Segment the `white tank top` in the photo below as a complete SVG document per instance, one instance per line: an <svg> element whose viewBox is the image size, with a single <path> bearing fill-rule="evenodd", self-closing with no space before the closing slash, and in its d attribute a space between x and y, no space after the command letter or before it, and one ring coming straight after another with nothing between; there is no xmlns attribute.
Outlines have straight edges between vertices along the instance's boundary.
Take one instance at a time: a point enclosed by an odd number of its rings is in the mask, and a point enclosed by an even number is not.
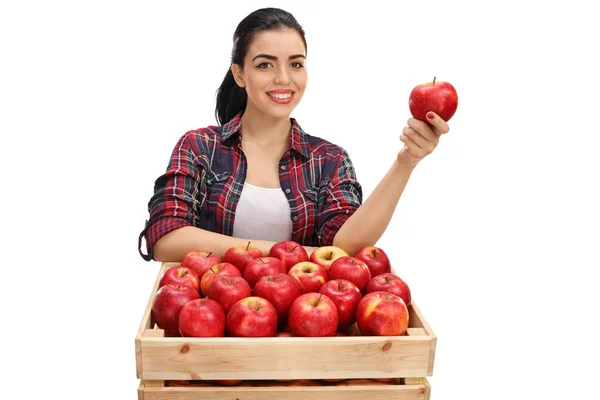
<svg viewBox="0 0 600 400"><path fill-rule="evenodd" d="M281 188L264 188L255 186L246 182L243 187L236 209L233 227L233 236L239 238L271 241L276 242L291 239L292 227L290 208L288 200Z"/></svg>

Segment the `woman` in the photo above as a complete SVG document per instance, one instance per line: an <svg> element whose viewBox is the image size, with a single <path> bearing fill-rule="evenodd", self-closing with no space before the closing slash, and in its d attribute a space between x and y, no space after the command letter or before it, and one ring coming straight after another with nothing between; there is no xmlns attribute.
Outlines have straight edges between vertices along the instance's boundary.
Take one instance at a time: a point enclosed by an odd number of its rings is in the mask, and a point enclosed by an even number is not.
<svg viewBox="0 0 600 400"><path fill-rule="evenodd" d="M242 20L235 31L231 65L217 93L216 115L219 125L187 132L176 144L166 173L157 179L154 194L149 203L150 218L140 236L139 247L145 235L148 255L141 254L147 260L180 261L188 252L202 250L211 251L222 257L228 248L246 245L249 240L267 255L273 243L284 240L293 240L303 245L309 254L318 246L334 245L353 255L362 247L375 244L385 231L414 167L437 146L440 135L449 131L447 123L431 112L427 115L430 124L411 118L399 138L404 144L389 170L367 200L362 205L362 191L349 156L344 149L320 138L307 134L290 115L302 98L307 82L307 74L305 66L307 48L303 29L290 13L276 8L266 8L255 11Z"/></svg>

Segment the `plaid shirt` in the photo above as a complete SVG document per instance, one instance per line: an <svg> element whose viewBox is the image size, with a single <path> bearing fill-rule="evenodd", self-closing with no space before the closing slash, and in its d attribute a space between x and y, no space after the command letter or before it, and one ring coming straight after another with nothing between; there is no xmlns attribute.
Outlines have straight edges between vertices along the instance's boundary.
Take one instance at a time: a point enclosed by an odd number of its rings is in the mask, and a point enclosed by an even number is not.
<svg viewBox="0 0 600 400"><path fill-rule="evenodd" d="M188 132L182 136L174 148L166 172L156 180L153 195L148 204L150 217L139 237L138 247L141 255L147 260L153 259L152 248L159 238L173 230L187 226L195 226L209 231L232 236L236 208L246 176L247 163L241 148L241 112L224 126L212 126ZM320 246L331 245L336 234L344 223L362 203L362 189L356 178L352 162L344 149L322 139L306 134L292 117L291 146L279 162L280 185L289 202L293 226L291 239L305 246ZM141 243L145 235L148 255L142 254Z"/></svg>

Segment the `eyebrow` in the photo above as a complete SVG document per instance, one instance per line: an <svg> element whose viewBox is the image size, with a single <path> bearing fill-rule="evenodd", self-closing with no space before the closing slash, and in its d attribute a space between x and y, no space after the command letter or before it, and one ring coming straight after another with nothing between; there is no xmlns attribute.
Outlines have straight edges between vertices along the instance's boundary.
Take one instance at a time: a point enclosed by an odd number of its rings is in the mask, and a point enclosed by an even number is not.
<svg viewBox="0 0 600 400"><path fill-rule="evenodd" d="M266 54L259 54L252 59L252 61L256 60L258 58L264 58L272 60L276 60L279 59L275 56ZM290 60L300 58L302 58L306 59L306 57L305 56L301 54L296 54L298 55L292 55L287 58Z"/></svg>

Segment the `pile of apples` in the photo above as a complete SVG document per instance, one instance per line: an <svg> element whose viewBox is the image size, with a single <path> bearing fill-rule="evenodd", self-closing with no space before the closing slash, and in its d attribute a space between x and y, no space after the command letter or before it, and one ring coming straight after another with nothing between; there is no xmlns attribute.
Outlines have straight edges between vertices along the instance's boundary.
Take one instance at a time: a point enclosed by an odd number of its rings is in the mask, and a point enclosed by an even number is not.
<svg viewBox="0 0 600 400"><path fill-rule="evenodd" d="M411 301L410 287L398 276L391 273L390 259L381 248L373 246L365 247L352 256L337 246L319 246L309 255L300 244L288 240L274 244L267 255L252 245L229 248L222 258L205 250L188 253L180 264L167 269L161 279L152 307L152 317L158 327L164 330L166 336L201 337L254 337L297 336L310 337L345 336L351 327L357 327L361 335L393 336L406 335L409 318L408 306Z"/></svg>

